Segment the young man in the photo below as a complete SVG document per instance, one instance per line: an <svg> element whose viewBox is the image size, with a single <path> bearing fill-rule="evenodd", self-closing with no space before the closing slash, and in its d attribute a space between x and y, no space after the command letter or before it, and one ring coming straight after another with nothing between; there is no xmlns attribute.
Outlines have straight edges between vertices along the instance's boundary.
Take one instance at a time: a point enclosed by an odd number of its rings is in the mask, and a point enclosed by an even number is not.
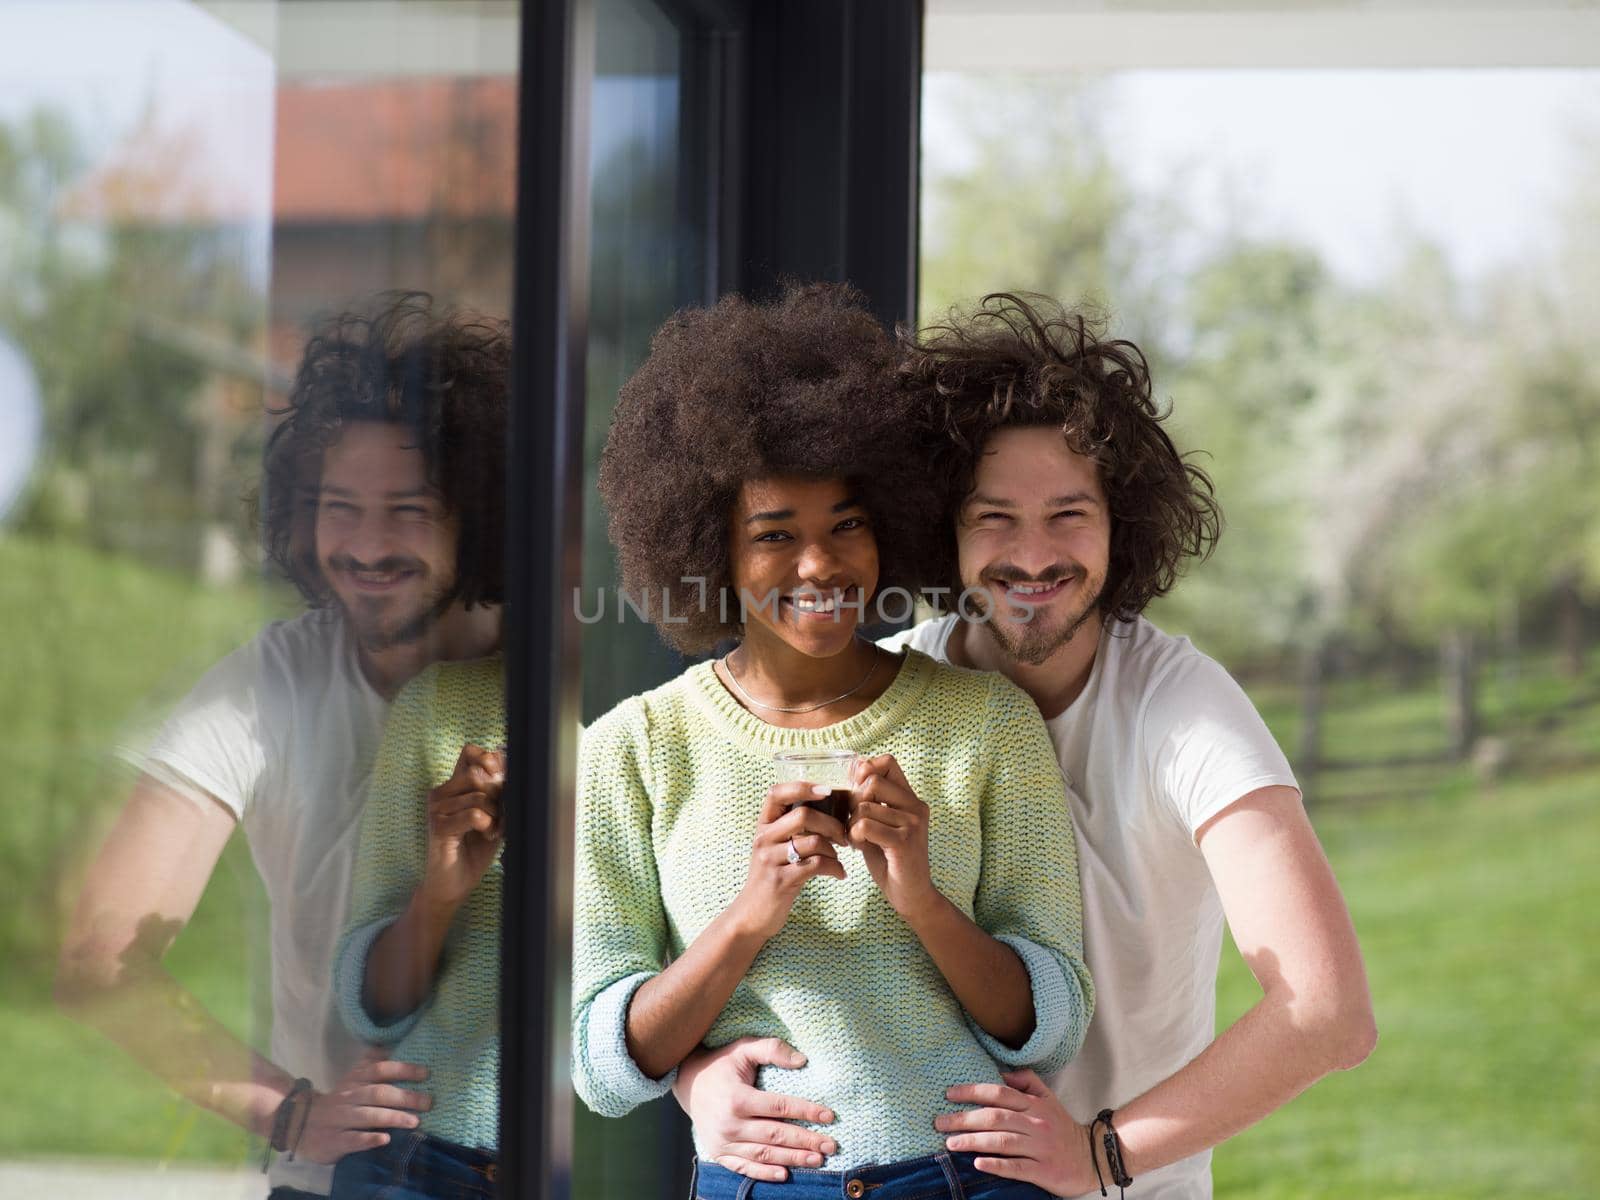
<svg viewBox="0 0 1600 1200"><path fill-rule="evenodd" d="M271 1176L273 1198L327 1194L331 1164L347 1153L387 1143L386 1129L412 1129L428 1097L394 1084L424 1079L422 1069L367 1053L345 1033L333 1010L330 976L335 942L347 908L352 854L367 782L391 698L430 661L483 657L500 643L503 439L510 343L503 325L438 315L425 295L388 296L377 315L338 317L311 340L265 458L262 519L266 552L299 588L311 608L303 616L273 624L210 671L173 713L144 757L133 793L89 873L61 957L57 990L62 1005L106 1033L183 1095L295 1153L277 1157ZM226 1030L163 970L161 958L192 914L227 840L241 823L270 902L273 1026L269 1061Z"/></svg>
<svg viewBox="0 0 1600 1200"><path fill-rule="evenodd" d="M1027 691L1044 714L1071 790L1084 896L1086 955L1098 998L1083 1051L1047 1084L1028 1071L1007 1076L1009 1086L953 1083L948 1099L973 1107L938 1118L950 1150L976 1153L978 1168L1068 1197L1096 1193L1115 1178L1104 1148L1108 1125L1089 1126L1106 1109L1132 1194L1157 1200L1211 1196L1210 1148L1266 1116L1330 1071L1360 1064L1377 1038L1364 969L1350 918L1285 759L1245 694L1217 663L1140 616L1147 602L1171 589L1185 558L1209 552L1221 524L1205 474L1183 462L1161 426L1143 357L1131 343L1100 340L1088 322L1038 298L996 295L969 317L906 343L902 376L923 393L945 442L937 477L948 480L958 582L982 620L936 619L894 639L961 666L1000 671ZM737 1043L685 1065L675 1090L699 1129L719 1131L724 1164L756 1178L783 1179L785 1166L819 1166L833 1146L825 1131L788 1122L823 1123L816 1105L754 1088L760 1065L790 1063L794 1050L770 1041ZM1216 975L1224 917L1264 995L1226 1032L1213 1038Z"/></svg>

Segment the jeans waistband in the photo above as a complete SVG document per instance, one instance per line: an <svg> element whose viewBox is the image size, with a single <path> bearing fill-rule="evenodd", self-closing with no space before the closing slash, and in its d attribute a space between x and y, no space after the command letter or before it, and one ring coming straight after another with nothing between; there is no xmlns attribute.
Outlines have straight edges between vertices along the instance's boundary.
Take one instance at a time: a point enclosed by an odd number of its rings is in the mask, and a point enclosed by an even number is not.
<svg viewBox="0 0 1600 1200"><path fill-rule="evenodd" d="M691 1200L969 1200L978 1193L986 1200L1046 1200L1044 1191L980 1172L972 1165L974 1155L943 1152L929 1156L888 1164L872 1164L841 1171L789 1168L787 1182L771 1183L745 1178L715 1163L696 1160Z"/></svg>
<svg viewBox="0 0 1600 1200"><path fill-rule="evenodd" d="M497 1192L497 1155L492 1152L459 1144L417 1131L392 1134L389 1145L345 1157L335 1169L333 1196L365 1196L373 1193L390 1194L383 1189L394 1188L397 1194L411 1194L407 1189L429 1195L445 1192L451 1195L493 1197Z"/></svg>

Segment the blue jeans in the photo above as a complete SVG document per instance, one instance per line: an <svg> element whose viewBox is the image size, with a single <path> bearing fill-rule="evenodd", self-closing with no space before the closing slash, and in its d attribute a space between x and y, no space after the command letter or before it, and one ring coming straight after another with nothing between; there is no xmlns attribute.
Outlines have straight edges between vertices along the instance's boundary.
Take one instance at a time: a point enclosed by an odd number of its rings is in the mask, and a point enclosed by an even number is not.
<svg viewBox="0 0 1600 1200"><path fill-rule="evenodd" d="M480 1200L497 1197L496 1156L491 1152L463 1146L418 1132L392 1132L389 1145L341 1158L335 1169L330 1200Z"/></svg>
<svg viewBox="0 0 1600 1200"><path fill-rule="evenodd" d="M1050 1200L1048 1193L1033 1185L1012 1181L978 1171L973 1165L973 1154L941 1152L932 1156L885 1165L863 1167L843 1172L790 1168L788 1181L781 1183L760 1182L745 1178L716 1164L696 1161L690 1200Z"/></svg>

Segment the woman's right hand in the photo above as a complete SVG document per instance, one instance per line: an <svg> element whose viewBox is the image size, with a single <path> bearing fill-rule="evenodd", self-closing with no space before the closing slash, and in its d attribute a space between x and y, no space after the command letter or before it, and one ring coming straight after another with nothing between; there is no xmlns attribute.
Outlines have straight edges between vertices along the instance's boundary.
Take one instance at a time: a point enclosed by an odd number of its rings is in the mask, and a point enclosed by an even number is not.
<svg viewBox="0 0 1600 1200"><path fill-rule="evenodd" d="M767 941L783 927L797 895L808 880L820 874L843 880L845 872L835 846L847 843L848 834L840 822L815 809L801 806L801 802L826 798L829 788L804 782L785 782L771 787L762 808L752 850L747 881L734 905L751 930ZM789 846L791 839L799 861L790 863Z"/></svg>
<svg viewBox="0 0 1600 1200"><path fill-rule="evenodd" d="M489 867L504 838L499 804L505 776L505 755L470 744L463 747L450 779L428 793L428 840L422 894L430 907L454 909L463 903Z"/></svg>

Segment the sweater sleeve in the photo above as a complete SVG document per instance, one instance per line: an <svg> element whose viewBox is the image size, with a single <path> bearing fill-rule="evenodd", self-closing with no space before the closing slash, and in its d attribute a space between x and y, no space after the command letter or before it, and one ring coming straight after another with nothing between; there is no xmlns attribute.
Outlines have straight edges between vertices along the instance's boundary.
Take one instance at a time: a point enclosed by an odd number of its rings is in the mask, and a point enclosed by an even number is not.
<svg viewBox="0 0 1600 1200"><path fill-rule="evenodd" d="M426 858L426 794L436 781L429 779L427 760L437 675L435 667L419 675L396 697L384 732L364 808L353 874L351 906L335 953L334 992L341 1019L354 1036L369 1042L390 1045L404 1039L427 1008L426 1004L386 1025L375 1023L362 1002L368 954L380 934L399 917L423 877Z"/></svg>
<svg viewBox="0 0 1600 1200"><path fill-rule="evenodd" d="M647 779L648 736L643 705L635 699L620 705L585 733L580 750L574 891L573 1012L572 1016L573 1080L578 1095L595 1113L620 1117L635 1107L670 1091L675 1071L658 1081L643 1074L626 1051L627 1009L638 987L663 969L667 956L668 930L651 838L651 804Z"/></svg>
<svg viewBox="0 0 1600 1200"><path fill-rule="evenodd" d="M1034 1004L1035 1029L1025 1045L1014 1050L987 1033L967 1014L968 1025L996 1062L1009 1069L1031 1067L1047 1075L1069 1062L1081 1046L1093 1008L1093 988L1083 953L1083 917L1075 838L1060 769L1044 722L1032 701L1016 686L998 675L993 677L989 716L984 741L988 764L981 795L982 870L974 905L975 922L1017 952L1029 974Z"/></svg>

